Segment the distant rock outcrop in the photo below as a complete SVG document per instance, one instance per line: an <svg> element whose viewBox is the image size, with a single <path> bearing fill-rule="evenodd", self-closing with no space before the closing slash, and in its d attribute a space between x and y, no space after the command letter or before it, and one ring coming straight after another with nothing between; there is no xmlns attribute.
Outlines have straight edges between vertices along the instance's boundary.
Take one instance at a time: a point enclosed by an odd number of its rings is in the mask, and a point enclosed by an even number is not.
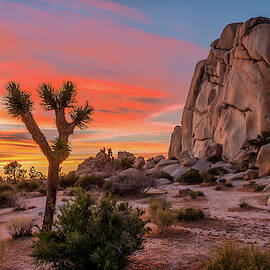
<svg viewBox="0 0 270 270"><path fill-rule="evenodd" d="M235 163L246 161L250 162L251 152L257 154L258 150L252 148L249 142L255 139L265 131L270 131L270 19L261 17L251 19L243 23L235 23L227 25L219 38L213 42L207 59L199 62L196 66L184 109L182 120L182 131L178 138L182 141L182 150L186 150L196 158L203 159L221 157L224 161ZM169 152L171 157L176 155L173 151L176 147L177 139L173 133Z"/></svg>

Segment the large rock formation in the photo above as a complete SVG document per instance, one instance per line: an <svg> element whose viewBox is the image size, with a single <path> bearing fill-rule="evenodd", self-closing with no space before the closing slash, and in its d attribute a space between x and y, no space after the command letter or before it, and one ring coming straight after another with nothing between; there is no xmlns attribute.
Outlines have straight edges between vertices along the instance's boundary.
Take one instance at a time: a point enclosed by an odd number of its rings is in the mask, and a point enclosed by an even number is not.
<svg viewBox="0 0 270 270"><path fill-rule="evenodd" d="M171 136L170 145L168 155L168 159L172 159L174 158L178 159L181 151L182 149L182 127L180 126L176 126Z"/></svg>
<svg viewBox="0 0 270 270"><path fill-rule="evenodd" d="M235 163L248 157L251 150L249 146L249 141L256 138L264 131L270 131L270 19L261 17L248 20L244 23L235 23L227 25L223 31L219 39L212 42L210 51L207 59L200 61L196 66L187 98L183 113L182 122L182 150L188 150L194 157L199 159L206 158L206 149L214 149L216 144L221 153L221 157L226 161Z"/></svg>

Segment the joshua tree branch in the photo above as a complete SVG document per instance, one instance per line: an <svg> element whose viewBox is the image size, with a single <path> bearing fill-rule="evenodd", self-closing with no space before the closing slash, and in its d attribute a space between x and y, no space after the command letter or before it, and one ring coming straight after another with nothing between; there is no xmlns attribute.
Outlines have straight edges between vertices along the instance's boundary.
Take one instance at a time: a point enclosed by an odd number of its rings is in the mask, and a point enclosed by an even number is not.
<svg viewBox="0 0 270 270"><path fill-rule="evenodd" d="M53 159L53 156L52 151L46 139L46 138L39 128L36 122L31 113L26 113L22 115L21 114L21 118L27 128L33 139L40 147L43 153L47 158L49 161Z"/></svg>

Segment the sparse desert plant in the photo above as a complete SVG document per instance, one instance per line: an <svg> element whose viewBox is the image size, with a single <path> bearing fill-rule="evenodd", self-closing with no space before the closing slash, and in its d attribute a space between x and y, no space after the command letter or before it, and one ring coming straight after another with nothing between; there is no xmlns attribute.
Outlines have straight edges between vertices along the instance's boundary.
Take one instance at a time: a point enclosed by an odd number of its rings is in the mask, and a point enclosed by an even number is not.
<svg viewBox="0 0 270 270"><path fill-rule="evenodd" d="M187 208L181 208L176 210L177 217L178 221L191 221L203 219L205 218L205 213L200 209L196 207L189 207Z"/></svg>
<svg viewBox="0 0 270 270"><path fill-rule="evenodd" d="M171 182L175 181L174 180L173 176L172 176L169 174L163 171L156 171L154 175L156 178L165 178L169 180Z"/></svg>
<svg viewBox="0 0 270 270"><path fill-rule="evenodd" d="M226 168L220 167L211 167L213 168L209 168L206 172L208 173L206 174L217 176L223 175L228 173L228 170L224 169Z"/></svg>
<svg viewBox="0 0 270 270"><path fill-rule="evenodd" d="M35 244L35 249L32 255L34 257L37 264L49 264L58 270L82 270L86 269L107 270L123 269L128 261L128 256L137 250L142 248L143 236L149 229L145 228L146 223L141 219L142 211L134 208L128 203L118 203L114 200L104 198L96 203L94 203L89 193L76 192L75 201L71 201L60 208L60 213L52 231L44 231L37 234L38 240Z"/></svg>
<svg viewBox="0 0 270 270"><path fill-rule="evenodd" d="M79 180L79 176L74 172L71 172L66 175L61 175L59 178L59 186L63 188L72 187L73 187L75 183Z"/></svg>
<svg viewBox="0 0 270 270"><path fill-rule="evenodd" d="M195 199L199 196L200 197L204 197L205 196L203 192L201 191L196 191L190 190L189 192L189 196L193 199Z"/></svg>
<svg viewBox="0 0 270 270"><path fill-rule="evenodd" d="M210 255L208 259L205 261L203 270L263 270L270 269L270 250L264 250L256 246L252 245L239 246L233 241L229 241L227 240L222 243L221 247L216 247Z"/></svg>
<svg viewBox="0 0 270 270"><path fill-rule="evenodd" d="M0 264L5 254L6 250L5 244L3 240L0 240Z"/></svg>
<svg viewBox="0 0 270 270"><path fill-rule="evenodd" d="M249 208L250 206L246 200L245 199L241 199L239 203L240 208L245 209L245 208Z"/></svg>
<svg viewBox="0 0 270 270"><path fill-rule="evenodd" d="M199 171L192 168L193 169L191 169L182 175L177 179L177 181L183 184L201 184L203 181L203 179L200 174Z"/></svg>
<svg viewBox="0 0 270 270"><path fill-rule="evenodd" d="M0 193L0 208L4 208L15 207L17 203L19 198L17 193L12 191L5 191Z"/></svg>
<svg viewBox="0 0 270 270"><path fill-rule="evenodd" d="M176 219L176 217L175 213L171 210L166 209L158 208L156 212L152 217L151 215L151 222L157 225L157 226L161 233L164 233L167 229L169 227L173 224Z"/></svg>
<svg viewBox="0 0 270 270"><path fill-rule="evenodd" d="M204 183L215 183L217 179L218 178L214 175L210 174L206 172L202 172L201 175L202 178Z"/></svg>
<svg viewBox="0 0 270 270"><path fill-rule="evenodd" d="M222 189L222 185L217 185L217 187L216 185L214 189L217 191L223 190Z"/></svg>
<svg viewBox="0 0 270 270"><path fill-rule="evenodd" d="M24 197L18 197L18 200L14 203L13 207L13 211L16 212L20 211L24 211L26 210L28 206L28 202L26 201Z"/></svg>
<svg viewBox="0 0 270 270"><path fill-rule="evenodd" d="M13 185L6 183L1 183L0 186L0 193L7 191L11 191L10 192L15 190L14 185Z"/></svg>
<svg viewBox="0 0 270 270"><path fill-rule="evenodd" d="M104 190L109 193L113 195L122 196L122 197L127 196L138 195L143 194L152 187L156 186L155 185L155 179L151 176L143 176L145 175L137 176L131 176L133 175L123 176L120 175L108 181L104 184Z"/></svg>
<svg viewBox="0 0 270 270"><path fill-rule="evenodd" d="M91 174L93 175L86 175L80 178L79 179L75 184L74 186L83 188L83 189L88 191L95 186L102 188L105 182L103 177L99 175Z"/></svg>
<svg viewBox="0 0 270 270"><path fill-rule="evenodd" d="M19 218L15 218L10 221L7 225L7 229L9 234L12 238L16 238L33 236L33 228L35 224L35 220L29 217L21 217Z"/></svg>
<svg viewBox="0 0 270 270"><path fill-rule="evenodd" d="M150 215L154 215L159 208L164 209L162 210L167 210L171 209L172 205L171 202L170 202L165 198L153 198L150 200L149 207L149 211Z"/></svg>
<svg viewBox="0 0 270 270"><path fill-rule="evenodd" d="M170 202L164 198L153 198L150 202L149 206L149 210L151 222L155 224L157 226L161 233L164 233L167 229L169 227L173 224L176 219L176 214L172 211Z"/></svg>
<svg viewBox="0 0 270 270"><path fill-rule="evenodd" d="M41 184L42 183L38 180L21 180L23 181L18 181L17 184L17 188L21 190L23 189L24 190L27 192L31 192L36 191L40 188Z"/></svg>

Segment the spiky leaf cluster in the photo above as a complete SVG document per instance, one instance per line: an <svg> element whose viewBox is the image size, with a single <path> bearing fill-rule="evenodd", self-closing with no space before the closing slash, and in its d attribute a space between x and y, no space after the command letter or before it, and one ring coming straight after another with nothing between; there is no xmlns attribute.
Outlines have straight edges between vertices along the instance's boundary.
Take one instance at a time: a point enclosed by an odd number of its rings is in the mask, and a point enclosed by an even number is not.
<svg viewBox="0 0 270 270"><path fill-rule="evenodd" d="M89 106L88 101L84 107L80 106L78 106L74 107L70 113L70 117L71 117L73 123L81 129L84 129L89 122L92 121L92 117L91 117L94 110L94 109L90 104Z"/></svg>
<svg viewBox="0 0 270 270"><path fill-rule="evenodd" d="M77 91L76 86L70 81L66 81L65 83L64 81L62 88L57 91L50 85L52 84L45 83L41 84L38 90L39 95L41 99L41 104L44 109L49 111L50 110L54 110L67 108L73 106L71 105L75 102L75 98Z"/></svg>
<svg viewBox="0 0 270 270"><path fill-rule="evenodd" d="M67 157L70 155L72 148L71 150L71 146L69 142L68 143L64 142L61 138L58 137L51 142L51 147L55 156L58 158Z"/></svg>
<svg viewBox="0 0 270 270"><path fill-rule="evenodd" d="M17 83L13 81L12 81L10 82L9 82L6 88L8 92L4 99L3 105L4 105L10 115L16 118L20 118L23 114L27 113L32 112L33 108L33 102L31 99L31 94L26 93L26 92L21 89L19 83Z"/></svg>

